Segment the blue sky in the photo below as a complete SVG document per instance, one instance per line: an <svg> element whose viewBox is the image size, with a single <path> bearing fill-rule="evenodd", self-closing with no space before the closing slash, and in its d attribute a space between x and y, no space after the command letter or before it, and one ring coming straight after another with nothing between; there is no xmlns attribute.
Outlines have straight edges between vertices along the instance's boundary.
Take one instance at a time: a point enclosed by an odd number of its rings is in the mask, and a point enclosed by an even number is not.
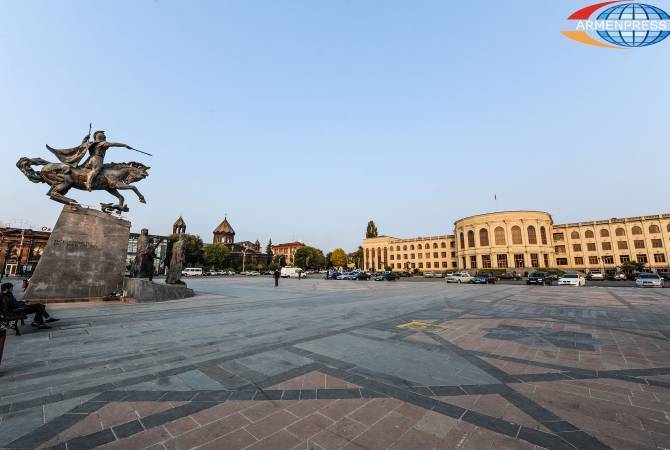
<svg viewBox="0 0 670 450"><path fill-rule="evenodd" d="M535 209L550 211L557 223L668 212L668 74L670 40L648 48L624 51L588 47L568 40L558 32L571 26L564 18L589 3L577 1L446 2L442 1L136 1L3 1L0 13L0 125L3 208L0 221L23 219L37 227L54 225L61 206L45 198L47 186L29 183L13 165L20 156L51 158L43 144L66 148L78 144L92 120L94 128L107 130L107 137L155 154L151 159L120 148L108 151L108 161L138 160L151 166L151 176L137 185L147 198L147 206L127 194L134 231L146 226L154 233L169 233L173 221L182 213L190 231L211 242L211 232L227 213L239 239L281 242L299 239L328 251L339 246L351 251L361 242L367 221L374 218L381 233L403 237L451 233L456 218L494 210ZM91 206L110 199L106 194L72 191L73 197ZM652 3L670 11L668 0Z"/></svg>

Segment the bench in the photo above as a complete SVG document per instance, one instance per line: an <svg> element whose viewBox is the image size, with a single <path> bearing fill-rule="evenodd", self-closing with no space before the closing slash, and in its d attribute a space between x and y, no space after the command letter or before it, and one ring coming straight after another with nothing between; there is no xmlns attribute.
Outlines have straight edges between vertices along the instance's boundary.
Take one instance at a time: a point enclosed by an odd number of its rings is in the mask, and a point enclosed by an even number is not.
<svg viewBox="0 0 670 450"><path fill-rule="evenodd" d="M12 311L5 314L0 313L0 323L5 327L9 329L14 328L16 336L20 336L21 334L19 327L19 321L23 325L25 324L25 320L27 316L23 311L19 310L17 311Z"/></svg>

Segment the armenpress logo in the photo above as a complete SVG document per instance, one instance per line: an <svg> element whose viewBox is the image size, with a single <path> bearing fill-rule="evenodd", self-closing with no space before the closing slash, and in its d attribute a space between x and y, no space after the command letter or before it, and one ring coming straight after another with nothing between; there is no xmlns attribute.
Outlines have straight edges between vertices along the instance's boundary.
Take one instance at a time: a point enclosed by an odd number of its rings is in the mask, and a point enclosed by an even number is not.
<svg viewBox="0 0 670 450"><path fill-rule="evenodd" d="M623 0L617 0L591 5L576 11L567 18L575 23L575 29L561 31L562 34L569 38L584 44L617 49L649 46L661 42L670 34L670 15L658 7L641 3L630 2L622 3Z"/></svg>

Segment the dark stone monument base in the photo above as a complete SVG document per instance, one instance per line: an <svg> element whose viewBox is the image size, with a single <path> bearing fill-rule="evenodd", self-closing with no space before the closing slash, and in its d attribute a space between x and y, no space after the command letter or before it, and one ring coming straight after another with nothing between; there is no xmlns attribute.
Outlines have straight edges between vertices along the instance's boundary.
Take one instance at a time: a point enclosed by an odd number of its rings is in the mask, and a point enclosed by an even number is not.
<svg viewBox="0 0 670 450"><path fill-rule="evenodd" d="M194 291L186 287L186 285L162 284L155 283L147 279L137 278L124 278L123 286L124 294L124 300L134 300L137 302L156 302L189 298L195 296Z"/></svg>
<svg viewBox="0 0 670 450"><path fill-rule="evenodd" d="M130 226L130 222L96 210L77 206L64 206L24 295L25 301L50 302L103 300L114 298L122 289L125 270Z"/></svg>

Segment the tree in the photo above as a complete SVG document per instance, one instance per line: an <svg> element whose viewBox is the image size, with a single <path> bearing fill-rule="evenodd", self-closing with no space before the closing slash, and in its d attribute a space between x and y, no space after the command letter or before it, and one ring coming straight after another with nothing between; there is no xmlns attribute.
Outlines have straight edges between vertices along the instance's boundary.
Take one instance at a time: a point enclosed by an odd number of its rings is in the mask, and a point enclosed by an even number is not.
<svg viewBox="0 0 670 450"><path fill-rule="evenodd" d="M378 231L374 221L370 220L367 225L366 236L366 238L371 238L378 237Z"/></svg>
<svg viewBox="0 0 670 450"><path fill-rule="evenodd" d="M300 248L295 252L294 259L295 266L305 269L319 269L325 266L325 257L322 251L313 247L305 246Z"/></svg>
<svg viewBox="0 0 670 450"><path fill-rule="evenodd" d="M630 275L634 273L640 272L644 270L644 264L637 261L629 261L627 262L622 264L621 267L621 271L625 273L626 275Z"/></svg>
<svg viewBox="0 0 670 450"><path fill-rule="evenodd" d="M272 247L272 242L270 238L266 247L266 254L271 256L273 254Z"/></svg>
<svg viewBox="0 0 670 450"><path fill-rule="evenodd" d="M172 251L172 245L182 236L184 236L185 240L184 250L186 267L201 266L203 262L203 240L198 236L190 234L174 234L170 236L166 253L166 264L169 265Z"/></svg>
<svg viewBox="0 0 670 450"><path fill-rule="evenodd" d="M281 255L275 255L272 260L272 264L274 268L280 268L286 266L286 260L285 256Z"/></svg>
<svg viewBox="0 0 670 450"><path fill-rule="evenodd" d="M204 250L203 255L204 261L209 267L217 269L223 268L230 253L229 248L225 245L221 243L216 243L207 246Z"/></svg>
<svg viewBox="0 0 670 450"><path fill-rule="evenodd" d="M332 265L338 267L342 267L346 265L347 261L347 257L346 253L343 249L339 248L336 248L332 253L330 259Z"/></svg>
<svg viewBox="0 0 670 450"><path fill-rule="evenodd" d="M354 261L353 261L357 268L362 268L364 263L363 258L364 260L364 250L362 246L359 246L357 250L353 253L354 257L353 256Z"/></svg>
<svg viewBox="0 0 670 450"><path fill-rule="evenodd" d="M326 259L326 268L329 269L333 265L331 261L332 253L333 252L328 252L325 257Z"/></svg>

